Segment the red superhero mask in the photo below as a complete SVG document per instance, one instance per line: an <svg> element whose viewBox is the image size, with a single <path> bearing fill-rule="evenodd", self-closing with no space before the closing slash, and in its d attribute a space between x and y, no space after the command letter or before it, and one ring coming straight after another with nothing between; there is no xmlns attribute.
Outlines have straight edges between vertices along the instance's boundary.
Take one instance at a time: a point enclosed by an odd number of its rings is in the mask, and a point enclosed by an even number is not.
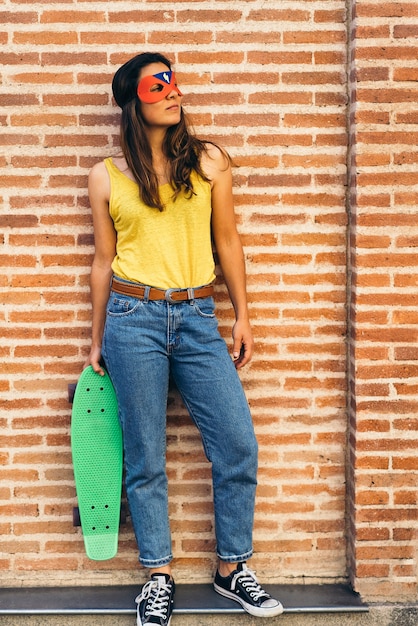
<svg viewBox="0 0 418 626"><path fill-rule="evenodd" d="M162 100L170 93L174 90L181 96L183 95L178 88L176 84L176 78L174 72L168 70L157 74L145 76L141 79L138 85L137 94L140 100L145 103L154 103Z"/></svg>

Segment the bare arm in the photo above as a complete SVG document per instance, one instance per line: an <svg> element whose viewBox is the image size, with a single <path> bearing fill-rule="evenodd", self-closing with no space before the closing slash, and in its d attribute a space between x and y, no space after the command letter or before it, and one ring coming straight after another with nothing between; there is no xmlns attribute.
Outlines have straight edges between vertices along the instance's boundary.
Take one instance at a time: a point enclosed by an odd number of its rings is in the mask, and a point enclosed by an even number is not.
<svg viewBox="0 0 418 626"><path fill-rule="evenodd" d="M103 375L104 373L100 365L101 351L106 312L106 306L110 290L110 281L112 274L111 264L116 252L116 233L109 212L110 183L104 163L99 163L91 169L89 177L89 198L92 211L95 242L95 253L92 265L90 282L91 288L92 314L92 340L90 353L83 367L91 365L95 371Z"/></svg>
<svg viewBox="0 0 418 626"><path fill-rule="evenodd" d="M209 147L209 157L204 157L203 165L212 183L212 230L222 271L235 313L236 321L232 330L233 340L233 356L237 370L250 361L253 351L254 343L249 320L247 301L245 263L241 241L237 230L233 202L231 168L224 155L216 148Z"/></svg>

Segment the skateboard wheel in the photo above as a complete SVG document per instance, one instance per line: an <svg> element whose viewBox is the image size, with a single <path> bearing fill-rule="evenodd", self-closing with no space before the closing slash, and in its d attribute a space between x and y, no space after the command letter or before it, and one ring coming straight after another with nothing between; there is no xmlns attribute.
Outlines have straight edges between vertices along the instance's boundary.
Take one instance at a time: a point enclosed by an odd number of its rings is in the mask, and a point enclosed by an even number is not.
<svg viewBox="0 0 418 626"><path fill-rule="evenodd" d="M73 526L77 527L81 526L80 512L78 507L74 507L73 510Z"/></svg>
<svg viewBox="0 0 418 626"><path fill-rule="evenodd" d="M72 383L68 385L68 399L69 403L73 403L74 396L77 383Z"/></svg>
<svg viewBox="0 0 418 626"><path fill-rule="evenodd" d="M127 514L126 507L123 503L121 506L120 515L120 525L122 525L126 524L127 518Z"/></svg>

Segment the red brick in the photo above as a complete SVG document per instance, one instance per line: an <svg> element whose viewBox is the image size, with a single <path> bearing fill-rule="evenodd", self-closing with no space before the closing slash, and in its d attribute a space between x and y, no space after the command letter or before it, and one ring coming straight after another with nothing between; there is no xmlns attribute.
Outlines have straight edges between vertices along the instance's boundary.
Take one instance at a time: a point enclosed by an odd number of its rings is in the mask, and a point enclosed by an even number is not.
<svg viewBox="0 0 418 626"><path fill-rule="evenodd" d="M40 22L43 23L57 24L61 23L66 24L85 24L98 22L101 23L106 23L106 16L105 12L95 11L80 11L79 9L76 11L72 11L44 10L41 15Z"/></svg>
<svg viewBox="0 0 418 626"><path fill-rule="evenodd" d="M61 32L43 30L38 32L30 31L26 31L16 32L13 37L13 41L15 44L22 45L28 44L33 46L40 45L44 46L49 45L60 45L77 44L78 42L77 33L73 32L67 32L59 31Z"/></svg>
<svg viewBox="0 0 418 626"><path fill-rule="evenodd" d="M12 80L17 83L34 84L42 84L46 85L55 84L72 84L73 80L73 74L70 72L62 72L31 72L16 74L12 77ZM21 122L19 125L31 127L33 124L32 120L38 119L34 116L30 118L21 116L16 118L17 120ZM60 119L65 119L62 115ZM16 125L14 121L12 125Z"/></svg>
<svg viewBox="0 0 418 626"><path fill-rule="evenodd" d="M9 11L5 10L0 12L0 19L2 24L36 24L38 21L38 13L35 11Z"/></svg>
<svg viewBox="0 0 418 626"><path fill-rule="evenodd" d="M370 3L366 3L356 7L357 17L371 17L369 18L383 17L387 18L394 17L414 17L418 15L418 9L414 3L409 1L400 3L394 2L389 2L376 4Z"/></svg>
<svg viewBox="0 0 418 626"><path fill-rule="evenodd" d="M399 67L394 69L393 76L395 81L411 81L415 82L417 80L418 72L417 68L411 67Z"/></svg>
<svg viewBox="0 0 418 626"><path fill-rule="evenodd" d="M379 564L375 563L371 564L362 563L356 567L356 573L359 578L388 578L390 574L390 568L388 564Z"/></svg>
<svg viewBox="0 0 418 626"><path fill-rule="evenodd" d="M334 43L343 43L345 40L345 32L342 30L331 30L319 29L321 30L303 31L291 31L285 32L283 39L285 44L295 45L300 44L312 44L319 45L327 43L329 44Z"/></svg>
<svg viewBox="0 0 418 626"><path fill-rule="evenodd" d="M393 470L394 469L410 470L414 471L418 470L418 458L413 456L411 457L394 457L392 461Z"/></svg>

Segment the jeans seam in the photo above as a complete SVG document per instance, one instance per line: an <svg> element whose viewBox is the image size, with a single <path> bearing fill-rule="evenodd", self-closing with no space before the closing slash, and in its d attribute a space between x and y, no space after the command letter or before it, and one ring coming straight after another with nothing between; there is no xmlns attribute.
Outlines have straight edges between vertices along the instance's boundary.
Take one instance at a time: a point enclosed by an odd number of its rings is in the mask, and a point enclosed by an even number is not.
<svg viewBox="0 0 418 626"><path fill-rule="evenodd" d="M251 557L253 553L253 548L250 549L250 550L242 554L238 555L222 556L217 550L217 556L223 561L231 563L237 562L241 562L245 561Z"/></svg>
<svg viewBox="0 0 418 626"><path fill-rule="evenodd" d="M204 448L205 454L210 463L212 461L212 455L209 448L208 443L207 443L203 432L196 417L192 408L187 400L180 391L181 396L189 414L198 430L201 437L202 443Z"/></svg>
<svg viewBox="0 0 418 626"><path fill-rule="evenodd" d="M146 567L155 567L167 565L169 563L173 560L173 556L171 552L170 554L166 556L159 559L143 559L139 554L139 559L140 563Z"/></svg>

